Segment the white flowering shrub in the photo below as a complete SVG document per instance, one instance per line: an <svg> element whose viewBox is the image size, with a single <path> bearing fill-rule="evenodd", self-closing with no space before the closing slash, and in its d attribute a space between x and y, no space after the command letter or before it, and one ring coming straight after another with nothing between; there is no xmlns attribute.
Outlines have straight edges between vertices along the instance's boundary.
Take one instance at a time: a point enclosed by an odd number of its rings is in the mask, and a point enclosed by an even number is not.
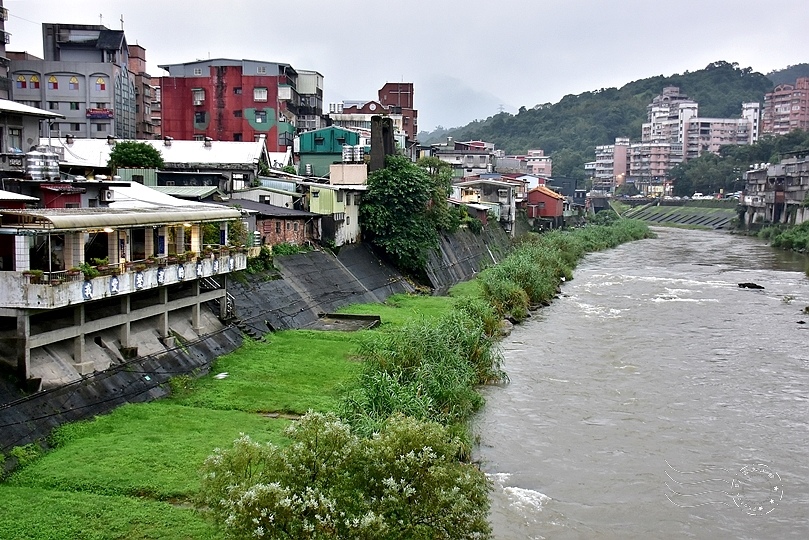
<svg viewBox="0 0 809 540"><path fill-rule="evenodd" d="M235 538L307 539L383 539L488 538L491 530L487 520L489 483L481 471L470 464L459 462L456 457L461 453L461 442L440 425L401 416L392 417L379 434L367 439L359 437L335 415L310 412L286 431L293 443L284 448L255 442L245 435L236 440L232 448L215 451L203 465L202 504L211 510L228 533Z"/></svg>

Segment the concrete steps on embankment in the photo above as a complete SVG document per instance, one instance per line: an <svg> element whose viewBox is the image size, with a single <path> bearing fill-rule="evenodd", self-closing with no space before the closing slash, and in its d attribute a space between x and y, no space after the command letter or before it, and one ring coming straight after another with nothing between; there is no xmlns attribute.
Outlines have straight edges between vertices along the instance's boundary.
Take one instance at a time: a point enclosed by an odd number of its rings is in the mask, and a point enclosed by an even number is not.
<svg viewBox="0 0 809 540"><path fill-rule="evenodd" d="M731 222L736 216L735 206L725 204L723 207L693 206L686 203L678 206L648 205L626 211L623 216L627 218L641 220L651 224L670 225L689 227L699 227L711 229L724 229L729 227Z"/></svg>

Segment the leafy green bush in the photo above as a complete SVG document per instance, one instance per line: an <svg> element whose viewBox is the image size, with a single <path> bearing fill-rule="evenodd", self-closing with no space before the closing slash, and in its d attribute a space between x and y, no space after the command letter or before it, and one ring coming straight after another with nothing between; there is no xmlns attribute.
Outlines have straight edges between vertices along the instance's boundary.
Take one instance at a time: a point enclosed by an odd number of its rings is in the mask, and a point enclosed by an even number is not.
<svg viewBox="0 0 809 540"><path fill-rule="evenodd" d="M30 465L39 459L43 455L44 451L38 444L31 443L26 445L13 447L9 453L10 456L16 460L16 470L22 469Z"/></svg>
<svg viewBox="0 0 809 540"><path fill-rule="evenodd" d="M466 223L469 230L476 234L480 234L483 229L483 224L481 220L476 218L470 218Z"/></svg>
<svg viewBox="0 0 809 540"><path fill-rule="evenodd" d="M271 248L265 245L260 248L259 256L253 257L248 257L246 271L251 274L261 273L262 272L273 269L272 252Z"/></svg>
<svg viewBox="0 0 809 540"><path fill-rule="evenodd" d="M796 251L804 251L809 249L809 222L804 222L799 225L785 229L773 227L769 227L762 229L758 235L764 238L769 238L772 246L778 248L795 250Z"/></svg>
<svg viewBox="0 0 809 540"><path fill-rule="evenodd" d="M309 250L304 247L298 245L287 243L280 243L272 246L272 255L291 255L306 252Z"/></svg>
<svg viewBox="0 0 809 540"><path fill-rule="evenodd" d="M456 460L462 443L438 424L396 416L386 422L384 430L367 439L361 438L334 414L309 413L286 430L293 443L284 448L255 442L245 435L236 440L232 448L214 451L204 464L201 504L208 508L231 535L242 538L255 537L315 539L342 538L375 539L489 538L491 531L487 520L489 482L476 467Z"/></svg>

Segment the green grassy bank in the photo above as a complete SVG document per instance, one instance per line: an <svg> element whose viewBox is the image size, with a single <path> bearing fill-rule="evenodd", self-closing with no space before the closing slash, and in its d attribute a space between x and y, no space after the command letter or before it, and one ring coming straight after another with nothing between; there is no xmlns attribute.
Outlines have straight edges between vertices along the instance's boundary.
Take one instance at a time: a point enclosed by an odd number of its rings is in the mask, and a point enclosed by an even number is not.
<svg viewBox="0 0 809 540"><path fill-rule="evenodd" d="M455 287L447 297L393 296L383 305L354 305L344 312L381 315L382 324L378 329L352 333L285 331L270 335L268 344L249 342L237 351L216 361L209 376L196 379L180 376L172 382L173 396L154 403L123 406L107 415L57 428L50 439L53 450L22 467L0 485L0 538L27 539L224 538L210 516L194 508L202 484L200 468L215 447L226 448L243 432L257 442L271 442L283 448L291 443L283 432L293 419L310 411L334 411L352 417L359 431L376 429L390 413L403 412L462 431L482 401L467 393L467 388L500 376L497 359L487 347L485 335L493 335L504 314L520 319L534 305L552 300L562 276L569 279L578 260L586 253L648 236L648 229L640 223L623 220L612 225L527 237L502 264L482 272L478 279ZM451 350L462 350L468 361L446 360ZM213 375L226 372L228 377L217 379Z"/></svg>

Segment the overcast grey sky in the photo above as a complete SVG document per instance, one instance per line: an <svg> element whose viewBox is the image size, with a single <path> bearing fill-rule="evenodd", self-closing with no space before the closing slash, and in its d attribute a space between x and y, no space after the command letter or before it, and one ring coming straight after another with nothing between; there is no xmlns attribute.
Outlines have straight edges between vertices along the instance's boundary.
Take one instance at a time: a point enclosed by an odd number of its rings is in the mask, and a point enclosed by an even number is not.
<svg viewBox="0 0 809 540"><path fill-rule="evenodd" d="M507 111L560 100L564 95L622 85L636 79L702 69L711 62L723 60L764 73L809 60L809 33L807 29L808 0L679 0L675 3L652 0L355 0L49 0L3 0L10 16L5 29L12 34L8 50L42 55L41 22L100 24L119 30L122 15L127 41L145 46L149 73L154 76L166 74L156 66L210 58L241 58L290 63L294 68L314 70L324 75L324 103L350 99L376 99L376 91L387 81L413 82L421 130L457 126L496 114L501 106Z"/></svg>

